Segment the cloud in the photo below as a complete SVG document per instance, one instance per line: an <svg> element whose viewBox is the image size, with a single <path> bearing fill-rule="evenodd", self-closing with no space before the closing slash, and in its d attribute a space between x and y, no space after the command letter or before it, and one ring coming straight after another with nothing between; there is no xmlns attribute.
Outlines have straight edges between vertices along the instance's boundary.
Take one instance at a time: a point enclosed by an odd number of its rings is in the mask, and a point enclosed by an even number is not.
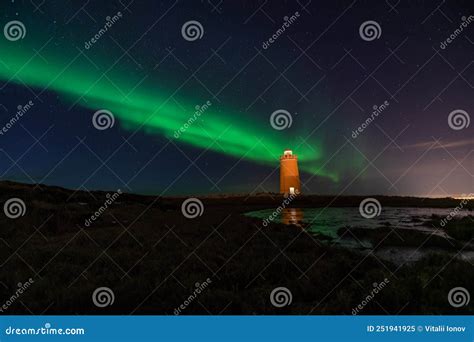
<svg viewBox="0 0 474 342"><path fill-rule="evenodd" d="M415 144L407 145L403 146L406 148L411 148L426 149L431 147L432 150L439 149L453 149L466 146L470 146L474 147L474 139L463 139L465 140L461 140L446 142L437 141L433 140L424 142L420 142Z"/></svg>

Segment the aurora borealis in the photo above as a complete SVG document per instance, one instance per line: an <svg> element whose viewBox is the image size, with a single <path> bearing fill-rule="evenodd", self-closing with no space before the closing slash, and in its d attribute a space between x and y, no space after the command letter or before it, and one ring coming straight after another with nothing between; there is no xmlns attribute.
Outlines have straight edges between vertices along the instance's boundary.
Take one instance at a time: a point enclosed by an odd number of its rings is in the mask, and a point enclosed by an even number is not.
<svg viewBox="0 0 474 342"><path fill-rule="evenodd" d="M472 103L461 95L465 85L456 83L443 98L443 108L435 104L423 109L452 77L449 69L439 69L439 60L417 72L431 55L430 43L450 30L450 25L414 34L413 27L424 13L422 8L415 8L405 27L395 34L390 15L381 7L379 21L385 25L382 36L372 43L359 38L358 24L364 17L357 5L348 8L340 23L319 38L335 17L315 13L315 8L301 9L297 3L267 6L274 24L251 3L221 5L222 15L206 3L165 2L124 6L119 3L91 4L82 10L73 4L42 5L42 12L29 4L13 1L5 5L3 21L20 20L26 27L26 36L18 42L0 38L0 79L2 86L3 122L7 122L17 105L33 100L36 106L19 122L37 137L53 124L50 150L46 154L22 158L21 171L7 162L2 166L4 178L32 180L78 188L96 168L82 164L91 154L87 149L68 154L80 136L100 158L99 165L113 154L112 177L91 180L90 188L111 188L128 185L131 191L157 193L165 189L168 193L245 192L274 190L278 175L269 176L278 166L278 157L285 148L292 148L298 156L307 192L369 192L440 195L443 186L434 187L442 174L426 175L427 183L419 188L416 180L421 170L438 169L446 158L442 149L434 149L439 155L428 154L425 163L417 163L409 176L398 179L418 158L416 149L402 147L428 142L434 137L450 144L469 138L468 131L454 132L445 124L448 113L456 108L472 109ZM24 128L16 127L1 139L15 161L32 143L27 143L21 148L15 141L21 141ZM299 10L302 14L272 46L262 51L260 45L277 30L282 17ZM355 140L350 133L366 120L374 105L390 101L388 109ZM107 110L114 114L115 126L105 131L94 130L91 120L97 110ZM292 114L292 125L284 130L274 130L269 121L271 114L281 108ZM182 25L189 20L198 20L204 28L202 38L191 42L182 37ZM371 78L370 73L407 38L408 42L396 53L402 64L392 55L387 65ZM127 137L136 140L136 152L115 151ZM407 83L412 75L429 73L436 69L440 84L429 82L425 75ZM457 60L465 42L461 41L444 53ZM400 137L375 163L371 161L398 133ZM180 174L198 156L199 162L175 184L173 177ZM109 17L120 12L121 17L97 37ZM461 194L463 187L453 183L444 192ZM466 150L450 152L457 161L462 160ZM196 120L190 120L200 106L209 103ZM326 13L341 13L345 9L328 6ZM71 176L83 167L87 169L82 176ZM54 168L67 154L66 163ZM176 137L175 132L185 125L185 129ZM463 169L471 170L468 159ZM60 140L68 147L61 151ZM468 70L464 78L473 80ZM320 22L313 27L315 15ZM429 28L441 18L434 18ZM157 159L150 159L162 149ZM468 180L469 172L460 178ZM158 160L170 160L163 165ZM128 184L129 178L138 184Z"/></svg>
<svg viewBox="0 0 474 342"><path fill-rule="evenodd" d="M46 59L53 62L46 63L40 59L29 61L30 55L22 53L24 46L16 51L15 46L3 46L11 51L3 60L5 64L0 70L0 76L3 80L26 84L39 89L57 92L71 103L78 101L81 105L91 109L91 113L104 108L116 115L123 127L128 130L142 129L151 134L160 134L172 139L174 132L186 123L193 113L182 109L191 106L199 100L193 102L188 99L178 100L179 105L160 95L160 90L151 85L141 86L139 90L133 90L134 86L138 81L129 76L125 79L118 71L107 77L101 77L90 68L79 63L73 67L66 67L75 56L45 55ZM258 162L274 165L280 154L287 145L296 145L296 140L292 143L267 124L258 126L257 122L245 122L229 109L225 108L221 114L215 113L211 104L205 113L206 119L205 128L197 124L191 124L179 137L180 141L204 149L210 149L239 158L243 157ZM302 169L311 173L337 179L335 174L327 173L322 169L316 172L317 164L311 163L322 159L322 146L313 143L312 149L303 145L297 149L302 165ZM212 143L218 139L219 145ZM51 79L51 75L56 75Z"/></svg>

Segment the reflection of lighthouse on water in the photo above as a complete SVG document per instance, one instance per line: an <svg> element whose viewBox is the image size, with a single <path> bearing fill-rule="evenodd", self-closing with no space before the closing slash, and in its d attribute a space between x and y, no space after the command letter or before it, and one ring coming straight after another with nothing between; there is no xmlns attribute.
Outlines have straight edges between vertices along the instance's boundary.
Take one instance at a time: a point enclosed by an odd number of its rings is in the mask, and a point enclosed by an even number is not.
<svg viewBox="0 0 474 342"><path fill-rule="evenodd" d="M293 225L302 226L303 218L303 210L299 208L284 208L281 213L281 217L282 223L288 225L292 224Z"/></svg>

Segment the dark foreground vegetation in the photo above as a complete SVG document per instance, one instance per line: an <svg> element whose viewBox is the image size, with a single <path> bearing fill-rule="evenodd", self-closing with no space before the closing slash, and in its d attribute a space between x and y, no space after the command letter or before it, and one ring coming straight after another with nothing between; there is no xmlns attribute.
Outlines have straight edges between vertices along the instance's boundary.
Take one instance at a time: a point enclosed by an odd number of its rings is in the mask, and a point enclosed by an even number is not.
<svg viewBox="0 0 474 342"><path fill-rule="evenodd" d="M75 192L59 188L2 182L0 186L0 204L13 197L21 198L26 203L26 214L20 218L12 220L0 214L0 305L11 302L2 314L173 314L175 309L187 301L180 314L349 314L365 300L365 304L358 314L473 314L474 302L459 308L452 307L446 298L453 287L465 287L474 296L474 267L472 262L447 255L431 255L415 263L404 265L394 265L375 256L332 246L296 227L271 223L264 228L259 220L243 216L243 212L279 206L282 198L271 195L201 198L204 204L204 214L194 219L186 219L181 212L182 198L160 198L123 194L94 222L87 227L84 222L105 203L106 192ZM423 236L424 243L444 247L455 253L472 241L473 223L471 216L460 221L453 219L444 229L456 242L447 246L435 236ZM362 197L340 197L309 196L298 198L293 205L298 207L333 206L358 206ZM460 202L453 199L422 199L399 197L377 197L383 205L412 206L455 207ZM113 305L101 308L93 305L92 296L95 289L106 286L113 290L115 298ZM287 287L292 294L292 303L279 309L271 304L270 294L275 287ZM382 227L370 239L392 245L403 244ZM35 282L17 298L12 299L20 284L31 278ZM197 286L209 278L212 282L195 298L189 300ZM367 302L367 295L386 278L386 286ZM420 240L407 232L403 242L417 247ZM440 219L433 217L433 225ZM355 235L364 233L353 231Z"/></svg>

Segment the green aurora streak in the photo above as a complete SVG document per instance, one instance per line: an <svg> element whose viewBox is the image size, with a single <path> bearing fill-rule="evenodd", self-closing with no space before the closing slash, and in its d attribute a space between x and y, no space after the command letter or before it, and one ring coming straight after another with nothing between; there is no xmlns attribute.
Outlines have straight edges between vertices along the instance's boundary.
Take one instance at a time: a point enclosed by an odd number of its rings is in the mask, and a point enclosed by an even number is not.
<svg viewBox="0 0 474 342"><path fill-rule="evenodd" d="M109 60L101 58L102 66L99 71L82 55L75 49L61 51L56 47L45 49L40 52L41 56L35 55L31 46L25 47L25 43L2 41L0 45L1 51L8 51L1 56L0 71L0 80L24 84L37 89L58 92L70 104L76 103L91 110L91 115L100 108L111 111L124 129L131 130L141 129L150 134L157 134L197 147L275 167L279 166L278 157L285 148L292 147L299 158L301 171L325 177L337 182L340 175L335 172L320 168L323 163L323 150L320 142L309 141L303 144L298 136L288 137L288 132L274 130L267 119L264 123L248 116L228 109L222 112L222 103L213 103L201 116L199 121L192 124L177 139L172 135L188 121L193 114L195 105L205 103L202 99L168 97L169 90L161 89L148 79L136 87L141 79L134 73L123 67L123 61L107 71L107 77L100 76L112 65ZM95 63L97 57L91 56Z"/></svg>

